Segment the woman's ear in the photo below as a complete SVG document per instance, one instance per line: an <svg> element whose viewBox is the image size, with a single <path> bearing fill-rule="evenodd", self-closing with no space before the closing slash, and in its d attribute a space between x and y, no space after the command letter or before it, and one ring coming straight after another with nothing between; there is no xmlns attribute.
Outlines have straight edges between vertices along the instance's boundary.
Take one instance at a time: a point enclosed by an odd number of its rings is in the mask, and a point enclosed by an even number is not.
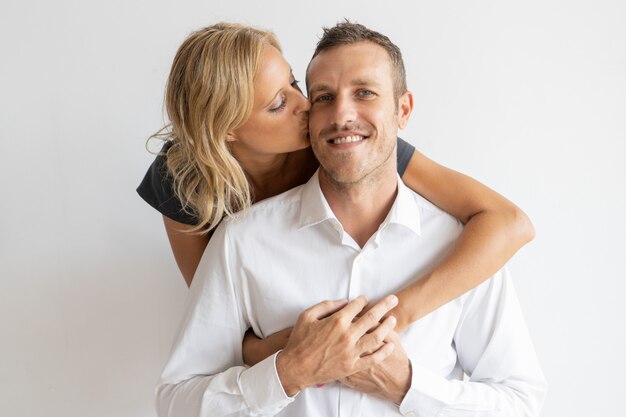
<svg viewBox="0 0 626 417"><path fill-rule="evenodd" d="M226 141L229 142L235 142L237 139L234 133L232 132L228 132L226 135Z"/></svg>

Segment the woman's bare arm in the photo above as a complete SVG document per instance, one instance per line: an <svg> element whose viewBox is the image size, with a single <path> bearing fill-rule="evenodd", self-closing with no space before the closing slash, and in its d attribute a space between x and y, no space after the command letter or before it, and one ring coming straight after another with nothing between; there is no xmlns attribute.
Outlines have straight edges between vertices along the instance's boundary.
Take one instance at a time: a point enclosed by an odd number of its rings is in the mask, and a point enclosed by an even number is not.
<svg viewBox="0 0 626 417"><path fill-rule="evenodd" d="M413 322L482 283L501 268L513 255L519 249L534 238L535 233L532 223L523 211L499 194L471 178L440 165L429 159L416 150L402 178L407 186L461 221L466 226L449 254L431 273L422 277L416 277L416 281L397 293L401 303L391 313L398 319L397 331L401 330Z"/></svg>
<svg viewBox="0 0 626 417"><path fill-rule="evenodd" d="M210 238L207 234L201 235L186 233L184 232L194 227L189 225L172 220L163 215L164 224L175 259L180 270L187 285L190 286L194 275L202 256Z"/></svg>
<svg viewBox="0 0 626 417"><path fill-rule="evenodd" d="M480 284L504 265L515 252L534 237L533 225L522 210L492 190L471 178L439 165L416 151L413 156L402 179L412 189L460 220L465 226L452 251L430 274L419 278L410 285L397 293L401 303L392 312L398 320L396 328L398 332L413 322ZM164 217L164 222L177 263L189 286L210 237L193 235L181 232L191 227ZM247 334L244 343L244 356L247 364L252 365L283 348L291 329L287 329L261 341L252 334Z"/></svg>
<svg viewBox="0 0 626 417"><path fill-rule="evenodd" d="M170 244L178 266L188 286L190 286L199 263L210 238L211 234L205 235L196 235L183 232L192 228L192 226L172 220L163 215L163 220ZM245 363L251 366L270 356L285 346L292 328L287 328L265 339L259 339L250 329L246 334L243 341L243 355Z"/></svg>

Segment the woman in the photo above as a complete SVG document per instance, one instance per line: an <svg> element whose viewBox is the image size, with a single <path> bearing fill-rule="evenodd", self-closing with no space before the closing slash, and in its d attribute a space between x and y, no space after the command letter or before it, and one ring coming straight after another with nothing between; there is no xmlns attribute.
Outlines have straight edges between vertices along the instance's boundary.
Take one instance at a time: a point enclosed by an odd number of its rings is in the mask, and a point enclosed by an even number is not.
<svg viewBox="0 0 626 417"><path fill-rule="evenodd" d="M177 52L168 81L166 96L166 107L171 124L167 132L154 135L167 140L162 153L155 161L138 189L141 196L164 215L164 223L178 265L189 286L213 230L224 217L246 209L252 203L275 195L306 182L319 166L310 149L307 134L307 121L310 104L299 89L288 65L280 53L280 46L272 33L235 24L220 23L195 32L188 37ZM398 146L398 172L408 186L460 220L466 226L449 256L426 276L416 276L413 283L397 293L400 302L392 313L398 320L397 331L478 285L498 270L522 246L533 238L534 232L532 225L523 212L498 194L470 178L438 165L399 139ZM262 341L249 334L244 342L244 358L248 364L256 363L284 346L289 334L288 328Z"/></svg>

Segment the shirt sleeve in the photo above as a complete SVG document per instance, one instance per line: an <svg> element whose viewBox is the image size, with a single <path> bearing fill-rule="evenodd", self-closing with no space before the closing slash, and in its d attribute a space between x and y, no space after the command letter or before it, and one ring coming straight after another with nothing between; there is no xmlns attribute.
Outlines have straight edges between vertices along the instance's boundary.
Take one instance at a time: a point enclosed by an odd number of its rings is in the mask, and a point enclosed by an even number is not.
<svg viewBox="0 0 626 417"><path fill-rule="evenodd" d="M142 181L136 190L140 197L163 215L175 221L186 224L193 225L198 224L198 219L193 213L189 213L184 210L180 201L174 191L174 185L172 176L168 173L166 164L167 160L166 153L173 143L170 141L165 143L161 150L147 171Z"/></svg>
<svg viewBox="0 0 626 417"><path fill-rule="evenodd" d="M221 224L206 249L190 289L185 314L169 358L156 391L156 407L158 417L191 417L260 415L269 416L276 414L294 400L284 392L276 368L276 354L251 367L244 366L242 356L242 342L244 334L249 325L246 314L240 302L241 294L233 280L227 237L227 224Z"/></svg>
<svg viewBox="0 0 626 417"><path fill-rule="evenodd" d="M411 358L412 370L412 385L400 406L400 410L404 416L434 417L461 416L490 417L500 416L515 417L538 416L546 394L546 383L533 348L512 283L506 270L503 270L468 295L454 338L459 363L470 379L465 381L447 379L429 369L428 364L420 363L418 358Z"/></svg>
<svg viewBox="0 0 626 417"><path fill-rule="evenodd" d="M398 174L402 177L405 172L410 160L412 157L415 150L415 147L409 143L398 137L397 140L397 166Z"/></svg>

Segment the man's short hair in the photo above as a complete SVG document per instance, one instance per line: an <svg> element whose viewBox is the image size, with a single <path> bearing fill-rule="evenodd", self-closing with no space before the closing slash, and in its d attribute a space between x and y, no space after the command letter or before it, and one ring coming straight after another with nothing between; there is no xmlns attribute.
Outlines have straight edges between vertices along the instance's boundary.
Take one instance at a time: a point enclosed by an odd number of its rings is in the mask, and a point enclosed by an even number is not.
<svg viewBox="0 0 626 417"><path fill-rule="evenodd" d="M360 24L351 22L347 20L343 21L330 28L323 28L323 34L318 42L311 60L323 51L334 47L367 41L374 43L382 47L387 53L390 59L393 71L394 92L395 100L407 91L406 73L403 60L400 49L386 36L378 32L372 30Z"/></svg>

